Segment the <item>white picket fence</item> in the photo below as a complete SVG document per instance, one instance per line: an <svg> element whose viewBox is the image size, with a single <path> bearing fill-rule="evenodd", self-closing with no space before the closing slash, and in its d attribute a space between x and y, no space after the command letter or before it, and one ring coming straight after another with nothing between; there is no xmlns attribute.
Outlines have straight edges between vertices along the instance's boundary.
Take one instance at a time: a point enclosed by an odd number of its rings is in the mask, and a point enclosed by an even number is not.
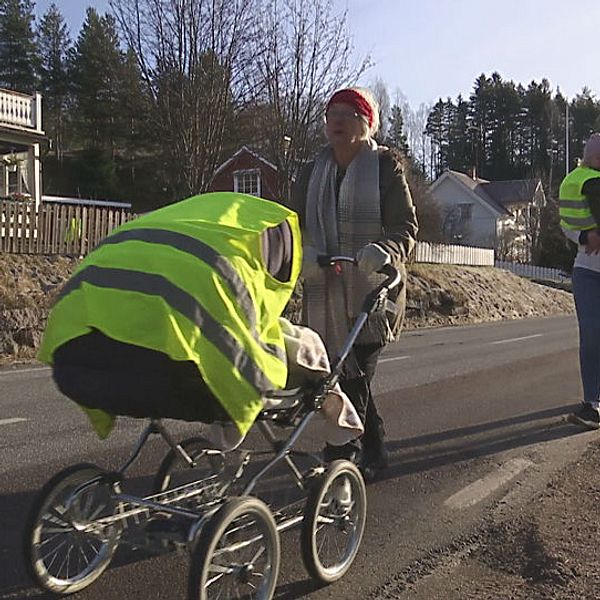
<svg viewBox="0 0 600 600"><path fill-rule="evenodd" d="M479 266L494 266L494 250L490 248L486 248L444 244L440 244L418 241L412 257L412 261L416 263L428 263Z"/></svg>
<svg viewBox="0 0 600 600"><path fill-rule="evenodd" d="M505 269L519 276L550 281L563 282L570 280L570 275L559 269L526 264L494 260L494 250L490 248L473 247L458 245L438 244L419 241L411 258L414 263L448 264L474 266L487 266Z"/></svg>
<svg viewBox="0 0 600 600"><path fill-rule="evenodd" d="M514 263L503 261L496 261L494 265L498 268L505 269L517 275L530 278L561 282L569 281L571 276L567 273L559 269L518 263Z"/></svg>

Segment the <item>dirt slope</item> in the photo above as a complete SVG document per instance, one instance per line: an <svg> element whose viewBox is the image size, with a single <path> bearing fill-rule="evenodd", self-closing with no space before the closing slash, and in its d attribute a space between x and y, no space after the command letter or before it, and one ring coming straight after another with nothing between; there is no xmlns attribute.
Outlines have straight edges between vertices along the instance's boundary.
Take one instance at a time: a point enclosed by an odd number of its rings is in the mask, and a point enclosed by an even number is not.
<svg viewBox="0 0 600 600"><path fill-rule="evenodd" d="M416 265L411 268L408 284L407 328L553 315L574 312L572 296L566 292L530 282L504 271L492 268L461 267L430 265ZM11 362L30 359L35 356L48 312L58 292L78 262L64 257L16 255L0 253L0 362Z"/></svg>

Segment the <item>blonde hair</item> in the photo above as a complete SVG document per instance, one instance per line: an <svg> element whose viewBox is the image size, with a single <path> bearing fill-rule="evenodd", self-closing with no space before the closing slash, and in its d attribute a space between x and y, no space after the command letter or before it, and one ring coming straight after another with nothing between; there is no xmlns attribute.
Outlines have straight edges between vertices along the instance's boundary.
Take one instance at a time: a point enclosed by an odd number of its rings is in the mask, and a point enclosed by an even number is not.
<svg viewBox="0 0 600 600"><path fill-rule="evenodd" d="M379 114L379 105L375 97L369 88L361 87L348 88L358 93L365 98L371 107L373 114L373 121L370 128L367 119L361 116L361 122L363 129L362 139L366 139L373 138L379 129L380 125Z"/></svg>

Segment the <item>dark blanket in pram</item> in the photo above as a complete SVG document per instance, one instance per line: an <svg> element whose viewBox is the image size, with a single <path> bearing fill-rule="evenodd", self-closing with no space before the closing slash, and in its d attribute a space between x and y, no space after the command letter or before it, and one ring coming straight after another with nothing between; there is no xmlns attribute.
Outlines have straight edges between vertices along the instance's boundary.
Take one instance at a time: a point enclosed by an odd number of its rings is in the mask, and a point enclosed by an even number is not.
<svg viewBox="0 0 600 600"><path fill-rule="evenodd" d="M191 362L174 361L162 353L114 340L94 329L90 334L74 339L57 349L54 355L53 376L61 392L79 404L91 409L99 409L111 414L136 417L169 418L210 423L230 420L229 416L204 382L196 365Z"/></svg>

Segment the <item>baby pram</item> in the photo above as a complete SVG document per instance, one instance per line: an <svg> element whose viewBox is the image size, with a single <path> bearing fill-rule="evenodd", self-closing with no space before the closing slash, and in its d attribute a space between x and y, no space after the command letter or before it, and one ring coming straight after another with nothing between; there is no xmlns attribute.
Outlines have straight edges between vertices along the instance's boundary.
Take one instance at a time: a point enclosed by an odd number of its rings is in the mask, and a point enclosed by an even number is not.
<svg viewBox="0 0 600 600"><path fill-rule="evenodd" d="M248 468L253 452L241 451L239 464L233 473L226 467L231 448L219 450L202 438L190 438L177 443L159 418L153 418L142 434L131 456L119 470L111 472L89 463L70 466L53 477L42 489L32 508L26 525L24 547L27 567L34 581L43 589L56 594L68 594L82 590L96 580L108 566L119 544L127 544L134 548L183 547L191 551L188 598L205 600L230 596L268 600L274 596L280 561L279 533L301 524L301 556L310 575L326 584L341 578L351 566L360 546L366 519L366 488L361 473L353 463L342 459L325 465L319 463L304 471L298 468L293 447L315 415L321 411L328 394L337 383L345 361L369 314L385 304L389 290L400 283L400 273L388 264L381 271L388 278L365 299L364 306L329 374L310 386L274 393L254 425L272 446L273 458L248 477ZM300 511L274 510L255 495L258 482L280 462L287 465L296 484L304 491L306 502ZM159 466L150 494L138 497L122 491L127 470L135 462L149 437L159 434L171 448ZM330 257L326 263L355 262L351 257ZM274 428L289 430L289 438L278 441Z"/></svg>

